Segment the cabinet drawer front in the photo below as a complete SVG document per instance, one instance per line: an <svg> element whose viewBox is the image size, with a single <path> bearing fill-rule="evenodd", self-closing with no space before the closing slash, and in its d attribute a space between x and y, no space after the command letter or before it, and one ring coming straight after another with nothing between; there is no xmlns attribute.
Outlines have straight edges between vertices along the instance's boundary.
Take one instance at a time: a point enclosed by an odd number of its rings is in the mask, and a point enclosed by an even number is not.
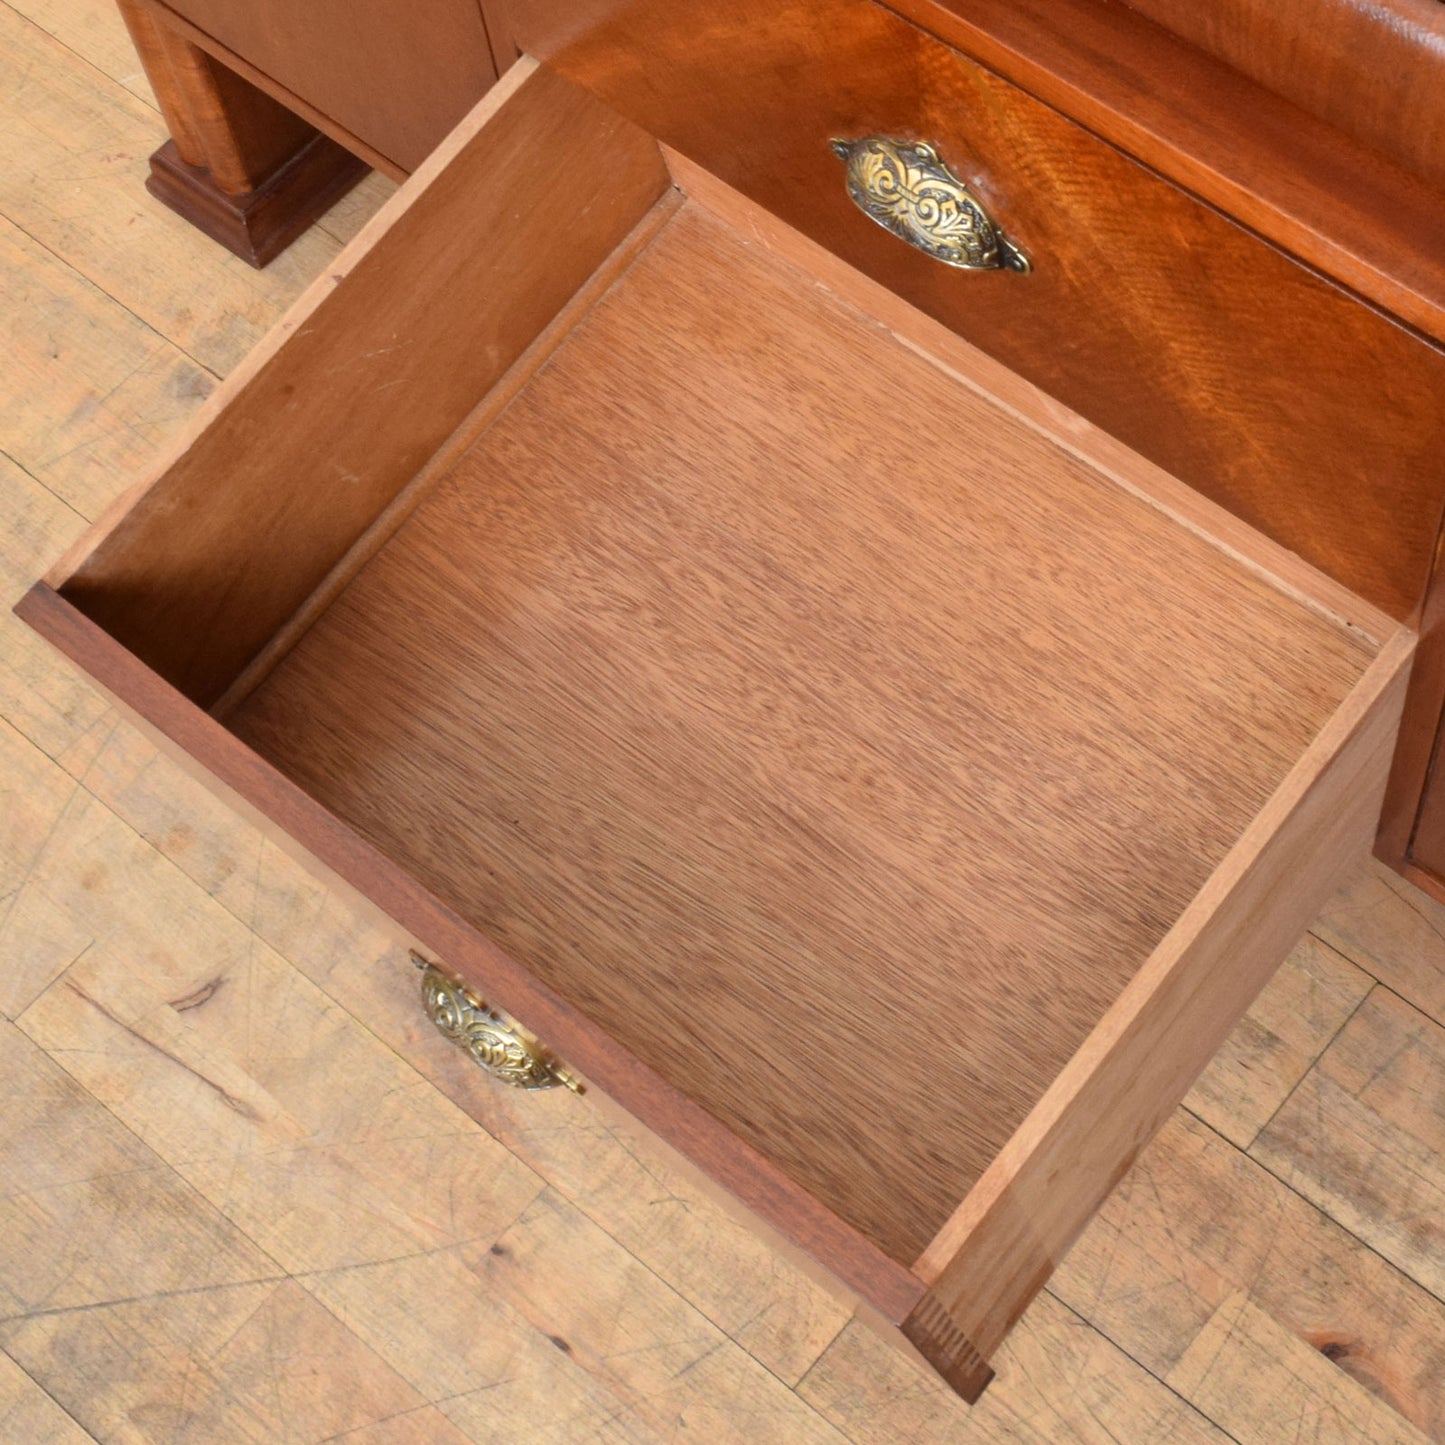
<svg viewBox="0 0 1445 1445"><path fill-rule="evenodd" d="M20 611L115 696L330 872L377 904L486 1007L452 1007L493 1059L521 1038L690 1160L849 1291L863 1314L973 1397L987 1381L986 1357L1288 948L1374 825L1414 639L1390 620L699 168L548 70L526 61L504 79L230 381L171 461L25 600ZM548 203L568 176L566 225Z"/></svg>
<svg viewBox="0 0 1445 1445"><path fill-rule="evenodd" d="M1397 617L1406 616L1422 594L1439 517L1438 439L1445 391L1445 355L1022 91L880 7L843 0L738 0L721 7L651 0L597 4L582 21L569 0L520 0L515 9L521 43L690 158L1176 475ZM852 207L830 141L873 135L926 143L983 197L998 221L1034 262L1030 276L952 271L887 235Z"/></svg>

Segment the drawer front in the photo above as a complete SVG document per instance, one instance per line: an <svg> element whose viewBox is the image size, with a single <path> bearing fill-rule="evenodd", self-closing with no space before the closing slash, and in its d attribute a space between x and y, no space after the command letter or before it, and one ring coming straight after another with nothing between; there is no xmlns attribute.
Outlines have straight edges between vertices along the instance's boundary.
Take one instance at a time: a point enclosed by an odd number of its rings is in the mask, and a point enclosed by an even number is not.
<svg viewBox="0 0 1445 1445"><path fill-rule="evenodd" d="M415 0L402 8L385 0L309 0L303 5L274 0L179 0L171 7L208 35L406 171L413 170L497 78L478 0Z"/></svg>
<svg viewBox="0 0 1445 1445"><path fill-rule="evenodd" d="M516 6L519 41L695 161L1170 471L1397 617L1405 617L1423 590L1440 509L1438 450L1445 358L1439 351L1012 85L878 6L843 0L778 5L750 0L706 8L657 0L593 5L585 22L564 0L526 0ZM931 143L952 170L971 184L1034 263L1030 274L959 272L900 242L854 208L830 141L871 135Z"/></svg>

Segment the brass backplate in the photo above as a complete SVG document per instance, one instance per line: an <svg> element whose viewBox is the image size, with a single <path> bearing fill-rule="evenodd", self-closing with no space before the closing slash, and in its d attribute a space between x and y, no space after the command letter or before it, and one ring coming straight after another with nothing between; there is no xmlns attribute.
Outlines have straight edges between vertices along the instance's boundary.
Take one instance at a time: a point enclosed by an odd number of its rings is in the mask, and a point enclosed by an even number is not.
<svg viewBox="0 0 1445 1445"><path fill-rule="evenodd" d="M531 1034L485 1002L436 965L413 952L412 959L422 972L421 992L426 1013L438 1030L464 1051L491 1076L508 1085L531 1091L564 1086L580 1094L585 1087L567 1072Z"/></svg>
<svg viewBox="0 0 1445 1445"><path fill-rule="evenodd" d="M832 150L846 163L846 183L850 197L869 218L923 252L953 267L971 270L1009 270L1025 274L1033 268L1027 256L1006 237L968 185L950 171L930 144L873 136L851 141L832 140Z"/></svg>

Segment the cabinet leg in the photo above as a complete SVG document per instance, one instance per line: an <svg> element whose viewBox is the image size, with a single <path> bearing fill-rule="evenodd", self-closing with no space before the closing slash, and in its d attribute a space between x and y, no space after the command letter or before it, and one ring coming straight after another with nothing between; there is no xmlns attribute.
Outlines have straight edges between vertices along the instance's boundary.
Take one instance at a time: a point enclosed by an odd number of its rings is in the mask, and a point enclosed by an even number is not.
<svg viewBox="0 0 1445 1445"><path fill-rule="evenodd" d="M261 268L280 253L368 171L365 163L165 24L164 13L141 0L117 0L173 138L153 154L147 188L151 194L251 265Z"/></svg>

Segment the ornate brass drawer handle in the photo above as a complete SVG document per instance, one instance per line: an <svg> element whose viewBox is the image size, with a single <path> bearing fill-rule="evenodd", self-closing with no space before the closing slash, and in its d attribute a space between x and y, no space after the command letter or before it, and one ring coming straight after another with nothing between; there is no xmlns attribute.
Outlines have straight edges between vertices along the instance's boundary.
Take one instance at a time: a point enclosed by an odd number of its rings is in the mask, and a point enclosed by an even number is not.
<svg viewBox="0 0 1445 1445"><path fill-rule="evenodd" d="M412 959L422 972L421 993L426 1012L437 1029L497 1080L515 1087L534 1090L564 1086L579 1094L585 1091L583 1084L568 1073L531 1034L487 1004L434 964L413 952Z"/></svg>
<svg viewBox="0 0 1445 1445"><path fill-rule="evenodd" d="M868 136L854 141L834 140L831 148L845 163L849 196L869 218L920 250L955 268L982 270L1007 269L1026 274L1033 268L1027 256L1003 234L976 196L944 165L932 145Z"/></svg>

